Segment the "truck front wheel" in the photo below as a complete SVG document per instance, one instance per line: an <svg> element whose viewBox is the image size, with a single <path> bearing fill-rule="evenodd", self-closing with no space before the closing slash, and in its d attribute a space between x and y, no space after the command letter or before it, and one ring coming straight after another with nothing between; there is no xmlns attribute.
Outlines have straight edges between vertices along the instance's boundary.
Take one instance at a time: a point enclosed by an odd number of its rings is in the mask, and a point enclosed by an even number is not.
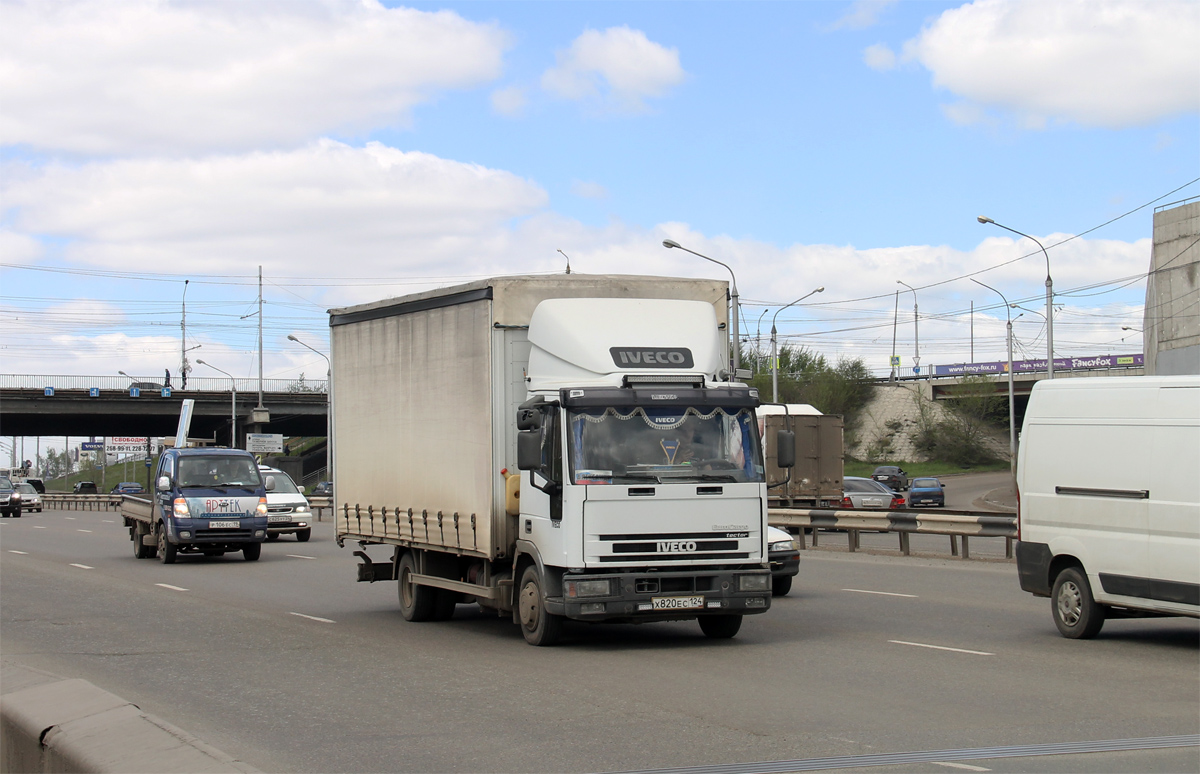
<svg viewBox="0 0 1200 774"><path fill-rule="evenodd" d="M522 632L527 642L535 646L546 646L555 644L561 636L563 625L563 617L546 612L544 602L545 598L537 566L531 565L524 570L519 588L518 607Z"/></svg>
<svg viewBox="0 0 1200 774"><path fill-rule="evenodd" d="M1101 629L1105 621L1105 608L1094 601L1088 580L1082 568L1068 567L1058 574L1054 582L1051 596L1053 618L1058 629L1064 637L1075 639L1086 639L1094 637Z"/></svg>
<svg viewBox="0 0 1200 774"><path fill-rule="evenodd" d="M401 556L397 571L398 593L401 612L405 620L415 622L429 621L435 617L435 611L437 589L413 583L411 575L416 574L416 563L412 551Z"/></svg>
<svg viewBox="0 0 1200 774"><path fill-rule="evenodd" d="M734 637L740 629L743 616L739 615L709 615L698 618L700 627L706 637L716 639L726 639Z"/></svg>
<svg viewBox="0 0 1200 774"><path fill-rule="evenodd" d="M244 546L242 550L244 561L256 561L260 558L262 547L262 543L251 543Z"/></svg>
<svg viewBox="0 0 1200 774"><path fill-rule="evenodd" d="M168 540L165 525L160 522L157 526L157 551L160 561L165 564L170 564L175 563L177 550L176 546Z"/></svg>

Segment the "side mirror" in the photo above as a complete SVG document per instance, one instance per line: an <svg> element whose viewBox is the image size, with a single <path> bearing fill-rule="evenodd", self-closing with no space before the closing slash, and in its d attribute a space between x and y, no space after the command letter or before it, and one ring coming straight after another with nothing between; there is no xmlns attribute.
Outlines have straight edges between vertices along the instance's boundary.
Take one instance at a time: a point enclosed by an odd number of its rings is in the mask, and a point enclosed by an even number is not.
<svg viewBox="0 0 1200 774"><path fill-rule="evenodd" d="M265 477L264 486L265 490L269 492L274 491L276 484L274 475L269 475Z"/></svg>
<svg viewBox="0 0 1200 774"><path fill-rule="evenodd" d="M787 430L780 430L777 434L776 446L777 464L779 468L792 468L795 464L795 433Z"/></svg>
<svg viewBox="0 0 1200 774"><path fill-rule="evenodd" d="M517 428L521 431L533 431L540 430L542 425L542 414L539 410L523 408L518 410L517 415Z"/></svg>
<svg viewBox="0 0 1200 774"><path fill-rule="evenodd" d="M530 429L518 433L517 442L517 469L532 471L542 469L542 436L538 429Z"/></svg>
<svg viewBox="0 0 1200 774"><path fill-rule="evenodd" d="M156 482L156 487L158 491L166 491L170 489L170 479L166 476L160 476Z"/></svg>

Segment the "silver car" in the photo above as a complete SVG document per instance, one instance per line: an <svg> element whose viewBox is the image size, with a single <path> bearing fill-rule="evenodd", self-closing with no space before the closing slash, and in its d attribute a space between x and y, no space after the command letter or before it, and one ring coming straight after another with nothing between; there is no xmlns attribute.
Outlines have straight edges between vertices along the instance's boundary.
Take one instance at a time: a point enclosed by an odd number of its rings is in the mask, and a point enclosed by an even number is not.
<svg viewBox="0 0 1200 774"><path fill-rule="evenodd" d="M22 510L27 511L31 511L42 512L43 508L40 495L37 491L31 484L23 482L16 484L16 489L21 495Z"/></svg>
<svg viewBox="0 0 1200 774"><path fill-rule="evenodd" d="M889 488L869 478L853 477L843 477L843 488L844 496L841 504L842 508L861 510L876 509L890 509L901 508L905 506L905 498Z"/></svg>

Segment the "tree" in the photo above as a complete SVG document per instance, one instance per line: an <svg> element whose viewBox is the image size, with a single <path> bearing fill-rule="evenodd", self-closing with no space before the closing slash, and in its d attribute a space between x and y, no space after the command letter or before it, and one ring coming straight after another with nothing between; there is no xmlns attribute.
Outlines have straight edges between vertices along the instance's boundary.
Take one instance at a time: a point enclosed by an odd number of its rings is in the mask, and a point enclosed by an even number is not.
<svg viewBox="0 0 1200 774"><path fill-rule="evenodd" d="M842 414L846 427L851 427L870 398L873 386L870 372L862 359L841 358L832 366L825 357L806 348L784 345L778 352L778 369L779 403L808 403L826 414ZM749 382L758 389L763 400L770 400L773 392L769 358L764 362L753 351L747 359L767 363Z"/></svg>
<svg viewBox="0 0 1200 774"><path fill-rule="evenodd" d="M914 398L919 401L920 419L912 437L915 445L932 458L966 467L995 460L996 456L986 443L990 429L1000 420L1007 418L1005 399L995 393L994 384L986 376L967 376L957 385L946 390L952 396L944 403L948 409L939 420L935 418L932 411L918 395Z"/></svg>

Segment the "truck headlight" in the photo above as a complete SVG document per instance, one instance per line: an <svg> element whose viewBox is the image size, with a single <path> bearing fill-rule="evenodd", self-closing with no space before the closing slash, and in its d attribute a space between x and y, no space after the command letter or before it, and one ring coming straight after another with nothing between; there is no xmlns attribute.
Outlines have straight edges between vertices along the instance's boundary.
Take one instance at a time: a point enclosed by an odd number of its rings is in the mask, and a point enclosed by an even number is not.
<svg viewBox="0 0 1200 774"><path fill-rule="evenodd" d="M758 574L756 575L742 575L738 576L738 587L739 591L764 591L770 588L771 580L769 574Z"/></svg>
<svg viewBox="0 0 1200 774"><path fill-rule="evenodd" d="M611 596L611 579L590 579L588 580L564 580L564 594L569 598Z"/></svg>
<svg viewBox="0 0 1200 774"><path fill-rule="evenodd" d="M265 497L260 497L260 499L256 509L256 516L266 516L268 512L267 501Z"/></svg>
<svg viewBox="0 0 1200 774"><path fill-rule="evenodd" d="M797 541L793 540L787 541L779 541L769 544L769 551L791 551L800 550Z"/></svg>
<svg viewBox="0 0 1200 774"><path fill-rule="evenodd" d="M186 518L190 517L190 511L187 502L185 498L180 497L173 500L173 515L177 518Z"/></svg>

